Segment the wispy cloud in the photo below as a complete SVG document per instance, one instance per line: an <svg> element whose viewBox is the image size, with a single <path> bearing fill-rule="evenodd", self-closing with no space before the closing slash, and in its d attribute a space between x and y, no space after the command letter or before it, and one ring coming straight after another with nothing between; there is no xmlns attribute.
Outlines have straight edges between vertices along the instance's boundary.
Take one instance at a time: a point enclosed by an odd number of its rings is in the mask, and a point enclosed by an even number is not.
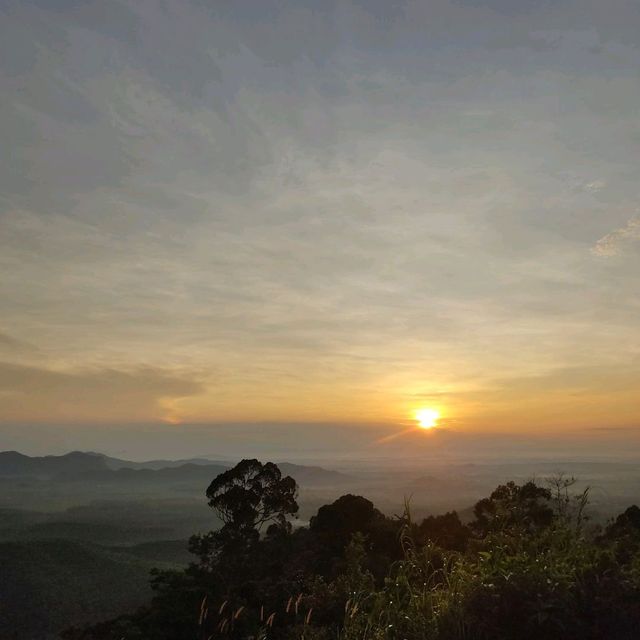
<svg viewBox="0 0 640 640"><path fill-rule="evenodd" d="M175 419L174 406L168 413L166 403L177 399L195 395L203 390L197 381L157 368L139 368L129 371L110 369L78 370L62 371L0 362L0 396L2 400L4 418L9 421L39 420L48 421L85 421L108 422L114 420L131 419L139 421Z"/></svg>
<svg viewBox="0 0 640 640"><path fill-rule="evenodd" d="M5 351L11 353L16 353L20 354L25 353L32 353L38 351L37 347L30 343L18 339L6 333L0 332L0 351Z"/></svg>
<svg viewBox="0 0 640 640"><path fill-rule="evenodd" d="M632 241L640 239L640 214L637 214L628 221L625 226L619 228L612 231L601 238L597 242L592 248L592 253L598 256L605 257L614 256L620 254L626 244Z"/></svg>

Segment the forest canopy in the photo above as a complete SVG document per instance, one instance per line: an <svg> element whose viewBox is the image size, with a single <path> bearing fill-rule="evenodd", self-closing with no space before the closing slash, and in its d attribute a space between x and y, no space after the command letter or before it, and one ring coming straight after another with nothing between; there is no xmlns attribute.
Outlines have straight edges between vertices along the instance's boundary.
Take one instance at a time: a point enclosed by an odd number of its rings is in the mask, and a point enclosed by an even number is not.
<svg viewBox="0 0 640 640"><path fill-rule="evenodd" d="M222 529L191 537L190 548L195 560L184 570L152 571L153 598L150 604L130 614L82 629L71 628L62 635L67 640L181 640L224 638L231 640L291 640L298 638L325 640L402 640L509 639L587 640L636 638L640 620L640 509L633 505L603 528L591 525L588 514L588 490L573 495L574 479L558 476L545 482L505 483L475 505L472 520L464 523L455 511L414 522L409 503L401 515L388 518L363 496L348 494L320 508L307 527L293 526L292 517L298 512L296 483L274 464L245 459L213 480L206 493L210 505L223 519Z"/></svg>

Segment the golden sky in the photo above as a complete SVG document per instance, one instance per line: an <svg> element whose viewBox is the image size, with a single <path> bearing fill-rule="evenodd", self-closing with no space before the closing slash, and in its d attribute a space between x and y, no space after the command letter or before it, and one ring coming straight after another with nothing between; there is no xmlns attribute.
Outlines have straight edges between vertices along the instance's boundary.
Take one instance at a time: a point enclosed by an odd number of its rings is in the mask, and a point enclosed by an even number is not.
<svg viewBox="0 0 640 640"><path fill-rule="evenodd" d="M294 3L276 8L261 2L249 11L232 2L210 10L197 3L115 2L108 17L94 4L22 2L2 8L1 67L3 154L0 179L0 426L131 424L330 423L401 431L421 407L440 411L439 428L471 433L567 434L640 427L640 236L638 142L640 15L629 3L594 4L439 0L433 3Z"/></svg>

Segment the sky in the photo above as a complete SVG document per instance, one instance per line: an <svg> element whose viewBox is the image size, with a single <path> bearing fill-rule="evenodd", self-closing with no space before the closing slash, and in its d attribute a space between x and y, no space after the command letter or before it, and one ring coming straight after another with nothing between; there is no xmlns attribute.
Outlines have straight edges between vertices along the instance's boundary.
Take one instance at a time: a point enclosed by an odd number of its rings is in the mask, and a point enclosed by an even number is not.
<svg viewBox="0 0 640 640"><path fill-rule="evenodd" d="M612 437L623 447L640 443L640 4L623 0L499 0L95 1L0 1L0 447L34 451L79 443L81 447L213 453L220 447L340 450L367 446L384 453L387 437L415 428L415 412L424 407L439 411L438 435L543 438L577 444ZM406 440L423 452L434 444L434 433Z"/></svg>

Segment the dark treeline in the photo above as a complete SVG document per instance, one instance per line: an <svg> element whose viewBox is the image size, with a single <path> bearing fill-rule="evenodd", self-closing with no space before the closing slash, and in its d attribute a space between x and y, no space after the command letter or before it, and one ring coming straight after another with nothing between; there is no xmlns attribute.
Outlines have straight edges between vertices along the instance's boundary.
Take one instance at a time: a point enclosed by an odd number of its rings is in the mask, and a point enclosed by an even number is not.
<svg viewBox="0 0 640 640"><path fill-rule="evenodd" d="M201 640L212 638L271 640L328 640L509 639L563 640L636 639L640 628L640 509L633 505L602 530L590 525L586 511L588 492L572 495L573 479L556 477L542 485L532 482L501 485L474 506L474 520L464 524L454 511L413 523L409 504L402 515L387 518L366 498L349 494L319 509L307 527L292 528L291 522L298 510L296 482L272 464L247 459L218 476L207 489L207 500L224 524L219 530L191 537L190 548L195 560L184 570L152 572L153 599L150 604L131 614L84 629L70 629L62 635L68 640Z"/></svg>

